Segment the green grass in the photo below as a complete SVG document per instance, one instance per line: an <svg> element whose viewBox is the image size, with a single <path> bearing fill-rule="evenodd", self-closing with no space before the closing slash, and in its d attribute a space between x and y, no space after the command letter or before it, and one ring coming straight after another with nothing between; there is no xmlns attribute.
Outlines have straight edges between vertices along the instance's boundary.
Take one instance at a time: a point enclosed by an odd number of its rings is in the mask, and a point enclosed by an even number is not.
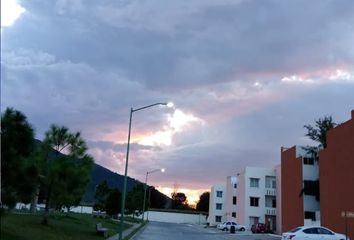
<svg viewBox="0 0 354 240"><path fill-rule="evenodd" d="M102 227L109 229L108 234L110 236L117 234L119 225L120 224L109 219L93 218L92 215L86 214L78 214L72 213L68 214L62 213L58 213L50 215L48 227L41 224L42 216L40 215L9 213L1 215L1 240L71 240L78 239L93 240L104 239L103 237L96 234L96 223L102 223ZM130 227L132 225L126 224L125 229Z"/></svg>

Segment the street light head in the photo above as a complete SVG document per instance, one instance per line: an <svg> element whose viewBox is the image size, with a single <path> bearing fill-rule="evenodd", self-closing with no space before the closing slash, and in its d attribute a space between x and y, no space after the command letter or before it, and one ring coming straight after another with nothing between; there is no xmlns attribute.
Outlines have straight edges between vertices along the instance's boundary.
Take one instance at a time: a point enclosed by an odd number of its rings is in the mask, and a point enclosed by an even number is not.
<svg viewBox="0 0 354 240"><path fill-rule="evenodd" d="M163 168L162 167L161 172L165 172L165 169Z"/></svg>
<svg viewBox="0 0 354 240"><path fill-rule="evenodd" d="M174 103L173 102L169 102L165 105L170 108L174 107Z"/></svg>

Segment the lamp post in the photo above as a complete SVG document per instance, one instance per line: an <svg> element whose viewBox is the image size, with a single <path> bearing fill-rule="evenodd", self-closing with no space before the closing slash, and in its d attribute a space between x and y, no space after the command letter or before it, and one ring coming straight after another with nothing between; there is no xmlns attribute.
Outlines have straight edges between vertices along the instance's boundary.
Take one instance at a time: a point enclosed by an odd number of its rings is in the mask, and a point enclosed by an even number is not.
<svg viewBox="0 0 354 240"><path fill-rule="evenodd" d="M147 185L148 175L152 173L160 171L163 172L166 170L163 168L161 169L157 169L150 171L146 172L145 186L144 193L143 207L142 211L143 209L142 220L144 221L145 206L146 198ZM150 194L150 190L149 188L149 192Z"/></svg>
<svg viewBox="0 0 354 240"><path fill-rule="evenodd" d="M121 205L121 213L119 235L119 240L122 240L123 234L124 216L125 204L126 196L127 180L127 176L128 164L129 156L130 144L131 128L132 118L133 112L139 111L144 109L159 105L165 105L163 106L173 107L173 103L166 103L161 102L157 103L149 105L135 109L131 108L130 113L129 126L128 135L127 150L126 154L125 171L123 187L123 191Z"/></svg>

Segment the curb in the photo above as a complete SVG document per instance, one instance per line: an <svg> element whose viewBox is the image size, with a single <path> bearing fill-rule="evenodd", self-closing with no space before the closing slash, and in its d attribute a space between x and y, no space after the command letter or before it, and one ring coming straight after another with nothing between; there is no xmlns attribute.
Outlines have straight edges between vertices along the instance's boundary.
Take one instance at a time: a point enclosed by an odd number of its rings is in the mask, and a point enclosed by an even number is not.
<svg viewBox="0 0 354 240"><path fill-rule="evenodd" d="M149 223L148 221L147 224L146 222L143 226L139 226L137 231L135 232L133 236L130 237L130 240L134 240L137 236L141 234L141 233L146 227Z"/></svg>

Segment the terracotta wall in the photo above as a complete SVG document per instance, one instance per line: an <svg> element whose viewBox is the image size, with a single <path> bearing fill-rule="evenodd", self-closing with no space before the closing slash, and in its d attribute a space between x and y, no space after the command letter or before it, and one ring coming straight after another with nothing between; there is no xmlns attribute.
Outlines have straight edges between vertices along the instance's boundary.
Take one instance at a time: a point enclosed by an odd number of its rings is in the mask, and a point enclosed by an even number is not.
<svg viewBox="0 0 354 240"><path fill-rule="evenodd" d="M354 110L352 110L352 119L327 132L327 148L320 152L320 196L321 218L321 225L325 226L337 232L345 233L345 221L340 212L347 210L348 211L354 212ZM349 218L348 223L349 237L354 240L354 218Z"/></svg>
<svg viewBox="0 0 354 240"><path fill-rule="evenodd" d="M304 223L304 214L303 197L299 195L303 187L302 162L301 158L296 158L296 148L295 146L286 150L282 148L281 153L281 174L282 178L281 189L281 197L282 227L281 231L285 232L299 226L302 226Z"/></svg>

